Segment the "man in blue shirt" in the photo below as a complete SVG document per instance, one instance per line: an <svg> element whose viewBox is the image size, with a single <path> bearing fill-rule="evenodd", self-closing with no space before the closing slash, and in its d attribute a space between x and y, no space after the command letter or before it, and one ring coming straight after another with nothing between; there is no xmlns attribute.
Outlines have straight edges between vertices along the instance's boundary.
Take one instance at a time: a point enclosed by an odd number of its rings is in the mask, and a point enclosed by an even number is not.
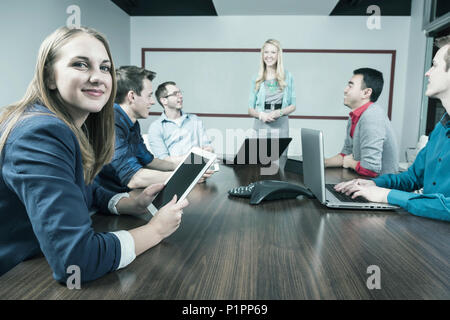
<svg viewBox="0 0 450 320"><path fill-rule="evenodd" d="M149 144L152 151L156 157L178 163L180 162L192 147L199 147L210 152L214 152L210 141L207 136L201 120L195 115L182 112L183 104L183 97L175 82L169 81L159 85L155 93L157 100L163 108L165 110L160 117L150 125L148 133Z"/></svg>
<svg viewBox="0 0 450 320"><path fill-rule="evenodd" d="M432 66L425 75L428 79L428 85L425 93L428 97L440 99L446 112L431 134L428 144L420 151L411 167L404 173L383 175L372 180L357 179L339 184L334 188L353 197L362 196L371 201L388 203L398 205L415 215L442 220L450 221L450 95L450 35L436 40L439 49L434 58ZM423 187L423 194L410 193Z"/></svg>
<svg viewBox="0 0 450 320"><path fill-rule="evenodd" d="M124 66L116 69L117 89L114 108L115 112L115 153L111 162L103 168L95 180L105 188L115 192L126 192L131 189L144 188L151 184L164 182L176 167L174 163L155 158L146 147L143 140L138 119L144 119L148 117L150 108L155 102L153 96L152 81L157 73L134 66Z"/></svg>

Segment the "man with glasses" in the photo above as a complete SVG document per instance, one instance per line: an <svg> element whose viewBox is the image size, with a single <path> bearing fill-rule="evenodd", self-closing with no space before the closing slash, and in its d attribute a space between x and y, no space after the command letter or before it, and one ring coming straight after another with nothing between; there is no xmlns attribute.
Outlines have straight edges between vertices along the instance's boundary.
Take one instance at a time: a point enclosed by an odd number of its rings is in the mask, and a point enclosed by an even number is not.
<svg viewBox="0 0 450 320"><path fill-rule="evenodd" d="M164 111L160 117L150 125L148 133L149 144L152 151L156 157L176 163L179 163L192 147L199 147L207 151L214 152L210 141L207 136L202 121L195 115L182 112L183 104L183 96L181 90L177 87L175 82L169 81L159 85L155 93L158 103L163 107Z"/></svg>

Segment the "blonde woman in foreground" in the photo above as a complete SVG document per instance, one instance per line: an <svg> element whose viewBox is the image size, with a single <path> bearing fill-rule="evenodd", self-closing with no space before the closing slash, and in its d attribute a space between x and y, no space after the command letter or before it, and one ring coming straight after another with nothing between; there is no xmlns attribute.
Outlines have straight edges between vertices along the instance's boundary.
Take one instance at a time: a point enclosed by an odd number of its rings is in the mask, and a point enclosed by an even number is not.
<svg viewBox="0 0 450 320"><path fill-rule="evenodd" d="M116 195L103 189L94 182L94 178L104 165L110 161L114 151L114 117L113 104L116 91L115 71L108 44L104 36L89 28L68 29L62 26L45 39L40 48L34 77L23 99L5 108L0 118L0 276L24 260L43 253L53 271L53 277L63 283L68 277L67 268L72 265L80 267L81 282L93 280L131 263L137 255L154 246L177 229L181 221L182 209L188 204L186 200L176 204L176 197L164 207L146 224L134 230L103 233L97 233L92 229L89 211L93 209L112 214L145 214L156 193L162 189L162 184L149 186L137 198L130 198L128 194Z"/></svg>

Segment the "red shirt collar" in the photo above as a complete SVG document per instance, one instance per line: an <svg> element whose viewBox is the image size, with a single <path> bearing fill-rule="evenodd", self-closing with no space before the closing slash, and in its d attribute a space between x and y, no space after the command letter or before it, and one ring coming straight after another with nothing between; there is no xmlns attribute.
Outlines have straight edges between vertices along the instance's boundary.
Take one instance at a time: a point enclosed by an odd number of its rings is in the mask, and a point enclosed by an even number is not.
<svg viewBox="0 0 450 320"><path fill-rule="evenodd" d="M373 103L374 102L370 101L365 104L349 113L350 117L353 119L355 117L359 118L369 106L373 104Z"/></svg>
<svg viewBox="0 0 450 320"><path fill-rule="evenodd" d="M353 139L353 135L357 122L358 124L359 119L364 112L366 111L369 106L373 104L372 100L371 102L370 100L369 102L356 109L349 113L349 115L351 118L352 124L350 132L350 135Z"/></svg>

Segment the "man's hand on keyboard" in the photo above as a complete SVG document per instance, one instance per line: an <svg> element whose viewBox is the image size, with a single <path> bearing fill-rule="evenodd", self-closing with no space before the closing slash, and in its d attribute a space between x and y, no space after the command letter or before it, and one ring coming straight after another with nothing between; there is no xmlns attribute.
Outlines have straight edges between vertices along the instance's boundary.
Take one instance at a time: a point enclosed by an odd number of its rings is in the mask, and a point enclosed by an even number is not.
<svg viewBox="0 0 450 320"><path fill-rule="evenodd" d="M360 186L375 186L375 184L372 180L360 179L353 179L353 180L342 182L336 185L335 188L336 191L350 195Z"/></svg>
<svg viewBox="0 0 450 320"><path fill-rule="evenodd" d="M378 187L375 184L372 180L359 179L355 179L350 181L341 183L335 186L335 190L346 194L354 198L361 196L368 200L372 202L387 203L387 196L391 189L389 189Z"/></svg>
<svg viewBox="0 0 450 320"><path fill-rule="evenodd" d="M375 186L359 186L359 190L355 191L352 196L352 199L356 197L361 196L365 198L371 202L386 203L388 203L387 198L388 194L392 190Z"/></svg>

